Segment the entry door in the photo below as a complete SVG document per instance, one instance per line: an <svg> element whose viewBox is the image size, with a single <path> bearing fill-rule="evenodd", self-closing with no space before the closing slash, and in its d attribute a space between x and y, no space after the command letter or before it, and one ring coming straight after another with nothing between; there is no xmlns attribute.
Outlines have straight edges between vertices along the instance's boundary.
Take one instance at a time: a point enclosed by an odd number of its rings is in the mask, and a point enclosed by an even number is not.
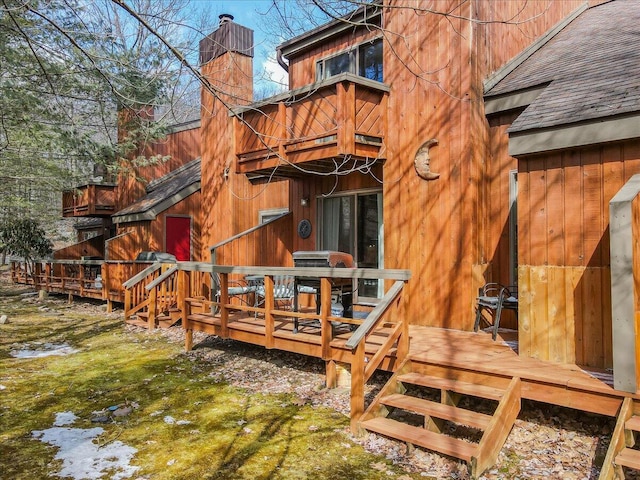
<svg viewBox="0 0 640 480"><path fill-rule="evenodd" d="M174 255L178 261L189 261L191 258L191 217L174 217L166 216L166 252Z"/></svg>

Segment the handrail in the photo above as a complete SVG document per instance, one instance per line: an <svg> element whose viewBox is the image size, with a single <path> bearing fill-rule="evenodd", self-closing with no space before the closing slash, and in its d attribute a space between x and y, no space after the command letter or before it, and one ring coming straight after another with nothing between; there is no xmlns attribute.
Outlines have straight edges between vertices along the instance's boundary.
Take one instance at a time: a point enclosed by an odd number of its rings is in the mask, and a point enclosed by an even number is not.
<svg viewBox="0 0 640 480"><path fill-rule="evenodd" d="M389 85L372 80L350 73L344 73L333 76L328 79L301 87L297 89L287 91L261 101L244 106L235 107L229 111L229 116L238 116L244 113L256 111L264 107L275 105L282 102L290 102L303 95L306 97L315 92L321 89L330 88L335 88L335 85L344 82L348 82L368 88L388 93L391 90Z"/></svg>
<svg viewBox="0 0 640 480"><path fill-rule="evenodd" d="M351 336L345 345L348 348L354 352L358 345L377 324L403 289L404 285L404 281L396 281L393 285L383 297L379 304L370 312L366 319Z"/></svg>
<svg viewBox="0 0 640 480"><path fill-rule="evenodd" d="M150 291L165 281L178 271L178 266L174 265L146 286L145 287L146 291Z"/></svg>
<svg viewBox="0 0 640 480"><path fill-rule="evenodd" d="M408 281L411 277L411 271L404 269L387 269L353 268L311 267L283 267L261 266L241 266L219 265L201 262L181 262L177 265L180 271L190 271L210 273L228 274L249 275L259 275L263 276L268 275L290 275L300 277L304 277L356 279L371 279L394 280Z"/></svg>
<svg viewBox="0 0 640 480"><path fill-rule="evenodd" d="M257 225L237 234L230 237L214 245L209 247L209 250L212 258L212 262L215 262L214 255L216 249L234 241L242 237L252 233L265 227L276 221L281 219L288 215L292 215L292 212L288 211L290 212L285 212L273 218L268 220L261 224Z"/></svg>
<svg viewBox="0 0 640 480"><path fill-rule="evenodd" d="M159 261L151 265L132 277L128 280L122 283L124 289L130 288L139 282L152 273L153 273L162 267L162 265Z"/></svg>

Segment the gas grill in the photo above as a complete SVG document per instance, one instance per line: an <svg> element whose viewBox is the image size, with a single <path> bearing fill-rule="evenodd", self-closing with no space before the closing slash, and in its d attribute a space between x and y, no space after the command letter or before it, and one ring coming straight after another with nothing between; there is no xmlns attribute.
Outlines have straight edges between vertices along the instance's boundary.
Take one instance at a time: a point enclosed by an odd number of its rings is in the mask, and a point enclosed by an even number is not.
<svg viewBox="0 0 640 480"><path fill-rule="evenodd" d="M342 252L324 250L326 251L299 251L293 253L293 260L295 268L306 267L354 268L354 263L352 255ZM352 314L353 280L349 278L331 278L332 292L332 296L337 295L339 303L342 303L344 310L343 316L349 318ZM298 310L298 293L310 293L315 294L317 310L320 311L320 279L313 277L296 276L294 283L294 310ZM298 319L294 320L294 333L298 331Z"/></svg>

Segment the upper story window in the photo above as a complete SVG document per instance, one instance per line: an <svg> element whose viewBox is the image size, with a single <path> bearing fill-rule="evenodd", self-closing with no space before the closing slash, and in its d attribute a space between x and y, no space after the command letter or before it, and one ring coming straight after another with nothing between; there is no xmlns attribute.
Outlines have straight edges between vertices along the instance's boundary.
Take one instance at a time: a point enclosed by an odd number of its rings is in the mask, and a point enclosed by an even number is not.
<svg viewBox="0 0 640 480"><path fill-rule="evenodd" d="M383 70L382 39L377 39L373 41L361 44L350 50L342 52L336 55L319 60L316 65L316 80L320 81L342 73L352 73L373 80L383 82Z"/></svg>

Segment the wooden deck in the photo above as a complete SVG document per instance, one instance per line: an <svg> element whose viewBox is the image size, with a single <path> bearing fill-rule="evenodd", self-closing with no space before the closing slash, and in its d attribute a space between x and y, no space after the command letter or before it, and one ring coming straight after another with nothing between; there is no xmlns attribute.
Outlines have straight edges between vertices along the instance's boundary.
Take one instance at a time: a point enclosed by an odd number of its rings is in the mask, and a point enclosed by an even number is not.
<svg viewBox="0 0 640 480"><path fill-rule="evenodd" d="M494 343L489 333L481 332L477 333L426 327L410 326L410 357L413 362L425 364L435 373L439 372L449 378L492 386L504 387L514 377L519 377L522 382L522 398L544 402L589 412L611 416L616 416L625 397L640 398L636 395L615 390L607 382L608 376L586 370L575 365L553 363L519 356L500 336Z"/></svg>
<svg viewBox="0 0 640 480"><path fill-rule="evenodd" d="M410 335L410 346L409 359L436 376L498 388L506 388L514 376L522 380L522 398L539 401L612 417L616 416L625 397L640 398L636 395L614 390L608 383L610 376L588 371L575 365L558 364L519 356L508 342L499 336L497 341L493 341L489 333L482 332L476 333L411 325L409 329ZM276 318L273 348L349 364L352 357L351 351L344 345L352 334L347 325L339 326L332 337L329 352L322 352L320 328L302 325L298 333L293 333L293 324L290 318ZM228 338L257 345L265 346L265 318L242 312L237 312L229 316L228 329ZM221 336L220 318L209 314L190 314L189 325L195 330ZM386 339L388 332L383 328L370 337L365 346L366 356L373 355ZM395 357L396 349L392 348L379 368L394 372L398 364Z"/></svg>
<svg viewBox="0 0 640 480"><path fill-rule="evenodd" d="M329 352L323 352L321 329L311 321L301 321L298 332L294 333L294 325L291 318L278 318L274 319L274 349L282 350L344 363L351 363L352 351L345 346L351 335L350 325L346 324L339 325L334 328ZM243 312L236 312L229 315L228 326L228 338L256 345L266 346L265 321L263 316L250 314ZM196 331L222 336L221 317L209 314L196 313L189 315L188 325ZM365 354L374 355L389 335L391 328L382 328L372 334L365 345ZM395 349L394 347L381 363L381 368L388 371L393 371L396 364Z"/></svg>

